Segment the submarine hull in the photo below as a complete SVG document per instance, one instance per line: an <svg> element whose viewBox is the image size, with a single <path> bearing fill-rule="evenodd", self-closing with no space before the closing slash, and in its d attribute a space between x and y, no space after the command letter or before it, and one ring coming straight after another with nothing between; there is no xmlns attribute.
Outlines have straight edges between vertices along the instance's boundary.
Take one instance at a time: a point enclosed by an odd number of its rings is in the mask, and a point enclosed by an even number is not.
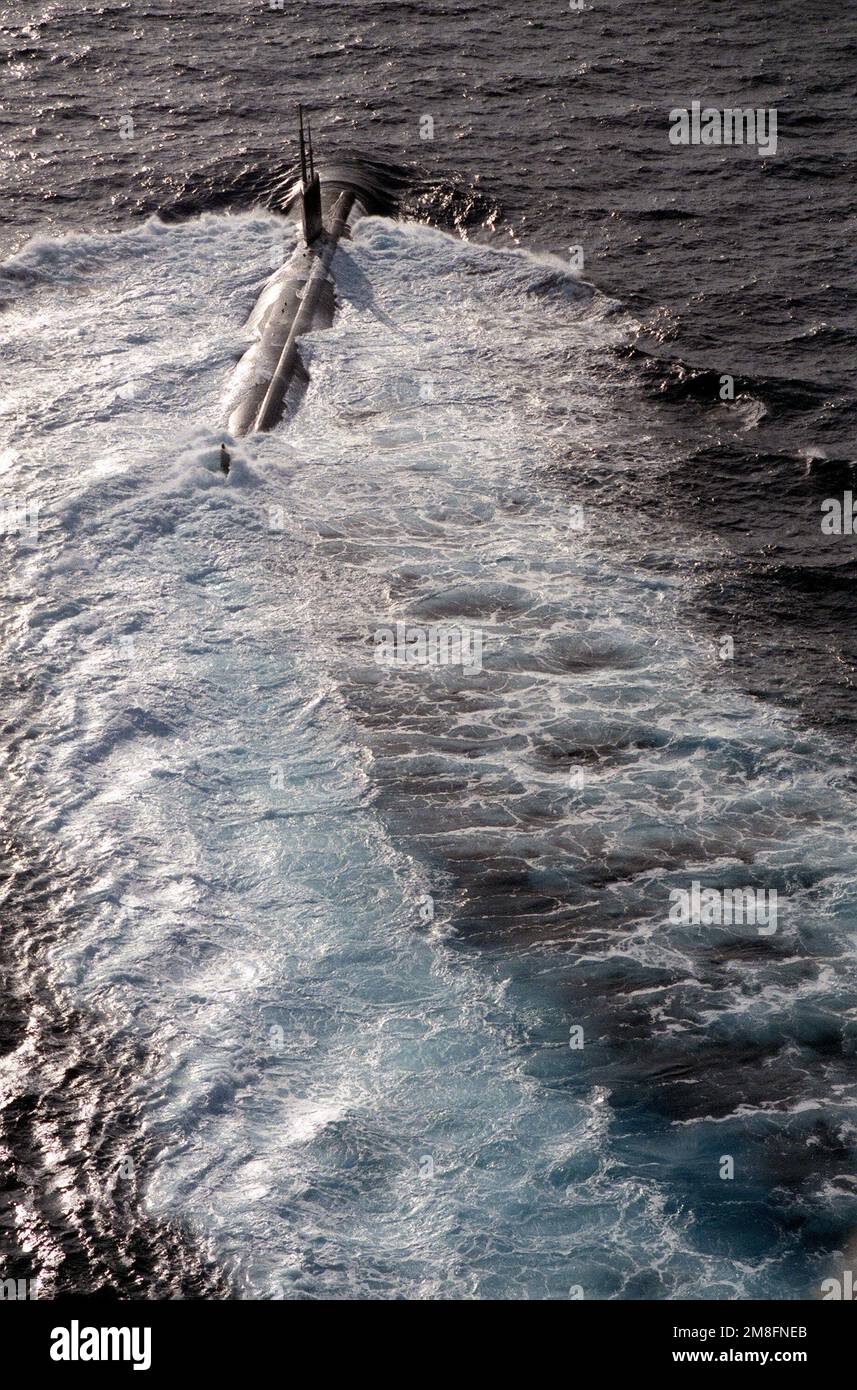
<svg viewBox="0 0 857 1390"><path fill-rule="evenodd" d="M312 242L302 241L285 264L267 282L247 324L252 341L237 366L229 391L225 409L227 429L235 437L272 428L299 400L309 378L300 357L298 342L301 335L330 326L335 315L336 295L331 267L338 242L367 210L352 190L321 189L321 202L325 220Z"/></svg>

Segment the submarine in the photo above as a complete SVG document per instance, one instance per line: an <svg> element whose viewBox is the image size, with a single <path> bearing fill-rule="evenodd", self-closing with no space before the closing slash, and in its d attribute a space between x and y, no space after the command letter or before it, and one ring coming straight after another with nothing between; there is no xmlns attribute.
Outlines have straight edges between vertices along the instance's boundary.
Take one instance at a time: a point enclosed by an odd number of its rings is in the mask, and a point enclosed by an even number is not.
<svg viewBox="0 0 857 1390"><path fill-rule="evenodd" d="M332 325L336 304L332 264L338 246L362 216L385 209L379 190L373 189L371 179L350 178L347 170L335 170L323 181L313 159L311 124L299 106L300 185L291 207L299 206L301 235L295 251L267 282L247 324L252 339L234 372L228 395L226 426L233 438L269 430L296 408L309 380L299 352L298 341L303 334Z"/></svg>

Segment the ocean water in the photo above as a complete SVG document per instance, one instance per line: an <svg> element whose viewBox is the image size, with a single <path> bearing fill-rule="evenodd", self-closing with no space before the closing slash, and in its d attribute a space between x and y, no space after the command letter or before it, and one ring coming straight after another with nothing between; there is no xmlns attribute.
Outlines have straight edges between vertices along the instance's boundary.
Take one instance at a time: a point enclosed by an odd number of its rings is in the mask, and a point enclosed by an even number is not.
<svg viewBox="0 0 857 1390"><path fill-rule="evenodd" d="M810 1298L855 1227L854 776L844 741L742 691L710 636L687 619L720 551L675 514L653 532L640 505L600 501L607 478L662 477L677 451L656 409L623 382L620 352L639 330L627 307L573 275L560 257L475 243L416 223L366 218L335 266L343 305L333 329L305 339L311 387L290 428L238 443L222 431L223 403L248 312L295 231L273 211L219 212L171 225L152 218L120 233L76 232L32 242L6 262L4 484L40 507L7 539L4 825L9 826L9 973L21 1028L3 1059L4 1147L28 1154L14 1171L16 1271L29 1263L43 1296L71 1287L271 1298ZM395 622L460 624L483 635L482 668L379 666L375 633ZM691 884L777 888L780 930L671 924L670 889ZM228 478L217 467L224 438L233 456Z"/></svg>
<svg viewBox="0 0 857 1390"><path fill-rule="evenodd" d="M584 275L636 316L638 332L617 351L618 383L629 402L645 396L674 448L666 468L600 476L599 498L646 509L649 531L659 532L673 513L718 549L688 620L737 637L732 675L753 698L769 698L853 739L857 659L849 613L855 577L850 544L819 544L820 504L854 484L856 262L853 248L857 189L852 119L857 90L857 17L852 3L778 0L775 21L754 3L630 7L625 0L601 0L578 11L562 0L362 0L321 0L310 7L293 0L222 0L189 8L175 0L20 0L0 6L0 56L10 99L0 127L0 247L6 255L48 231L116 232L155 211L171 217L279 203L284 178L296 169L295 105L310 109L318 155L379 160L395 177L406 212L473 238L568 257L572 245L584 255ZM754 148L677 147L668 142L668 112L692 102L774 108L778 115L777 153L761 158ZM222 332L240 324L240 305L224 301ZM719 399L723 374L733 377L736 400L730 410Z"/></svg>
<svg viewBox="0 0 857 1390"><path fill-rule="evenodd" d="M41 1L0 6L6 108L0 124L0 512L3 519L0 946L0 1275L34 1280L37 1295L106 1292L125 1298L810 1298L852 1247L855 1225L855 853L853 537L821 534L821 502L854 487L855 8L781 0L773 18L749 3L695 7L381 0L199 5ZM321 160L369 163L398 205L401 219L367 218L337 254L338 319L302 343L311 385L290 425L248 442L224 434L229 383L259 291L295 243L284 202L295 174L294 106L307 104ZM778 109L778 152L669 146L667 112L692 101ZM692 886L777 890L778 930L672 922L670 892ZM399 624L460 626L481 641L481 667L379 665L377 635Z"/></svg>

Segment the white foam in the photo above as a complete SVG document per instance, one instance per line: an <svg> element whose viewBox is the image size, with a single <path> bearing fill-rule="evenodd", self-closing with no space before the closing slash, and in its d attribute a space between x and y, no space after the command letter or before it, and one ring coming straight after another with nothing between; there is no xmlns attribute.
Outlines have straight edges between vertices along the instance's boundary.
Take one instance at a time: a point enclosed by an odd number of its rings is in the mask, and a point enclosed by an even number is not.
<svg viewBox="0 0 857 1390"><path fill-rule="evenodd" d="M592 1076L578 1091L545 1088L528 1073L545 1003L508 992L508 962L469 957L420 920L420 900L445 890L425 860L396 848L372 801L380 744L353 722L355 690L391 680L372 663L372 633L379 622L458 615L485 628L487 674L454 722L482 721L496 800L517 778L548 807L567 789L508 732L598 743L624 729L665 735L631 764L598 772L544 834L484 832L546 872L574 873L605 836L640 864L614 892L640 904L636 926L617 943L607 922L591 936L591 965L611 957L694 968L693 943L665 931L656 909L673 879L644 866L685 831L699 847L731 834L774 867L783 832L802 834L799 862L852 864L840 841L852 809L834 789L835 757L820 741L796 755L791 726L726 689L689 634L677 630L675 581L634 571L610 547L610 519L593 516L582 534L569 523L568 452L627 451L611 395L597 386L604 349L629 331L617 309L570 276L557 298L542 293L548 265L373 218L361 224L340 268L345 304L333 330L310 339L311 390L291 429L238 445L228 479L218 472L220 406L254 296L270 272L270 247L285 237L280 219L253 214L30 245L7 268L11 373L4 485L41 500L39 541L17 539L16 591L2 621L18 669L45 691L39 712L9 711L36 731L27 783L7 782L7 811L85 872L54 967L67 988L146 1040L152 1058L139 1090L162 1147L148 1200L202 1230L253 1294L564 1297L570 1284L616 1296L654 1266L678 1288L748 1287L740 1262L698 1252L685 1218L665 1215L660 1179L634 1179L611 1146L610 1094ZM432 695L392 694L407 758L424 752ZM815 908L814 930L851 912L850 897ZM797 785L812 821L798 823L788 799ZM752 796L736 770L750 747ZM470 809L486 795L471 764ZM707 1004L684 1002L695 1026ZM850 971L852 948L829 968Z"/></svg>

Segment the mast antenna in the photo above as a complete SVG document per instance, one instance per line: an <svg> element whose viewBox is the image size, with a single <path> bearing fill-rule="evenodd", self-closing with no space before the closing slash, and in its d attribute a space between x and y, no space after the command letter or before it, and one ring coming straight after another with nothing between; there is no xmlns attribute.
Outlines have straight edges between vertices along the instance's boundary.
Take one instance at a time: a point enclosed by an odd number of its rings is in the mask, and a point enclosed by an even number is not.
<svg viewBox="0 0 857 1390"><path fill-rule="evenodd" d="M306 186L307 180L307 162L302 105L298 104L299 122L299 135L302 181Z"/></svg>
<svg viewBox="0 0 857 1390"><path fill-rule="evenodd" d="M303 106L298 104L301 169L302 176L301 191L301 205L305 244L310 247L324 231L322 212L321 190L319 176L315 170L310 119L307 115L305 130Z"/></svg>

